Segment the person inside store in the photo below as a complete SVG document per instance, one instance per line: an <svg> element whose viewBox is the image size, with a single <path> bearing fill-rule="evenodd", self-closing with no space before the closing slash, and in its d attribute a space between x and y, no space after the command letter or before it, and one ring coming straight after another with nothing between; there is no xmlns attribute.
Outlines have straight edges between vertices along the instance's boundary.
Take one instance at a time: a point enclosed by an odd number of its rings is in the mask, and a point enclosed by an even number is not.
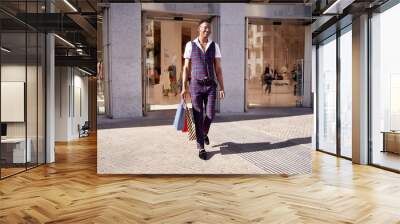
<svg viewBox="0 0 400 224"><path fill-rule="evenodd" d="M201 20L198 25L198 37L186 44L184 54L185 61L184 61L181 96L186 103L189 91L192 100L193 112L196 134L197 147L200 159L207 160L207 153L205 149L205 145L209 145L210 141L208 135L210 127L215 115L216 98L218 94L221 99L223 99L225 95L222 71L221 66L221 53L218 44L211 40L209 37L211 33L211 25L209 20ZM187 85L189 74L191 78L189 85ZM203 113L205 110L205 117L203 117ZM219 83L219 89L217 89Z"/></svg>
<svg viewBox="0 0 400 224"><path fill-rule="evenodd" d="M271 94L269 93L271 93L272 83L273 77L271 73L269 71L269 67L266 67L264 74L264 82L266 86L265 89L265 93Z"/></svg>

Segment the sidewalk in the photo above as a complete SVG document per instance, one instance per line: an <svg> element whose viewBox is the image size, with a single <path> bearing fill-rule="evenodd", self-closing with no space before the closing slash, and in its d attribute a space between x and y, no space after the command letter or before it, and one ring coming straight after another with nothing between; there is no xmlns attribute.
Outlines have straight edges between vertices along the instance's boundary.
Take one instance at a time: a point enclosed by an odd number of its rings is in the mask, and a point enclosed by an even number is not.
<svg viewBox="0 0 400 224"><path fill-rule="evenodd" d="M155 113L143 118L124 120L108 120L103 118L99 118L98 145L98 172L106 174L299 174L311 172L311 138L313 122L312 110L304 108L278 108L274 109L254 109L247 113L241 114L217 115L209 134L211 144L205 148L209 153L209 158L206 162L198 158L195 141L189 141L186 134L175 131L172 125L173 111L163 113L163 118Z"/></svg>

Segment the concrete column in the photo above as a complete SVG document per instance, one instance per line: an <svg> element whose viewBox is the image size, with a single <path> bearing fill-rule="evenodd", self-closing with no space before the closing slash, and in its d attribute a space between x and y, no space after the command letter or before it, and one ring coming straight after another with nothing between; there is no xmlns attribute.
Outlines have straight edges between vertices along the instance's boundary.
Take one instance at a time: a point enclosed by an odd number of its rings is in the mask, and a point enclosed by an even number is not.
<svg viewBox="0 0 400 224"><path fill-rule="evenodd" d="M307 25L309 26L305 26L304 50L304 73L303 77L304 81L303 92L304 93L303 100L303 107L312 107L312 94L311 90L312 70L312 38L311 25Z"/></svg>
<svg viewBox="0 0 400 224"><path fill-rule="evenodd" d="M311 72L312 75L311 80L311 93L312 97L313 113L314 114L313 118L314 124L314 128L312 138L312 145L313 149L317 149L316 143L317 141L316 137L317 135L317 116L319 116L317 113L317 102L316 98L317 92L317 84L316 80L317 76L317 60L316 58L317 50L315 45L312 45L311 50L312 48L312 53Z"/></svg>
<svg viewBox="0 0 400 224"><path fill-rule="evenodd" d="M142 61L141 53L142 55L141 3L111 3L109 11L109 25L108 29L109 45L109 57L108 65L110 88L109 90L111 107L111 116L114 118L121 118L138 117L142 116Z"/></svg>
<svg viewBox="0 0 400 224"><path fill-rule="evenodd" d="M353 20L352 29L352 60L353 64L352 93L353 97L352 102L352 159L354 163L363 164L368 164L368 59L368 19L367 15L363 15Z"/></svg>
<svg viewBox="0 0 400 224"><path fill-rule="evenodd" d="M54 143L55 133L55 46L54 35L50 33L46 35L46 63L47 61L46 70L46 129L46 163L50 163L55 162L55 147Z"/></svg>
<svg viewBox="0 0 400 224"><path fill-rule="evenodd" d="M220 44L222 56L222 69L226 94L225 99L220 102L220 113L233 112L244 112L245 88L244 90L245 68L245 4L241 3L225 3L220 5L220 23L221 29Z"/></svg>

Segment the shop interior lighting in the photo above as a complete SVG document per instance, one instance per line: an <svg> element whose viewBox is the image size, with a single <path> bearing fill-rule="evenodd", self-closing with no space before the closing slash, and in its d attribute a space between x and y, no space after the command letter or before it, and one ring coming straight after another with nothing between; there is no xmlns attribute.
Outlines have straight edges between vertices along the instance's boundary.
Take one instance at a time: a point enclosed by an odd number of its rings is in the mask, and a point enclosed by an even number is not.
<svg viewBox="0 0 400 224"><path fill-rule="evenodd" d="M60 36L56 34L54 34L55 36L56 37L68 45L73 48L75 48L75 45L65 39Z"/></svg>
<svg viewBox="0 0 400 224"><path fill-rule="evenodd" d="M94 75L93 74L85 70L78 67L78 71L79 70L84 73L90 76Z"/></svg>
<svg viewBox="0 0 400 224"><path fill-rule="evenodd" d="M1 51L3 51L7 53L10 53L12 51L4 47L1 47Z"/></svg>
<svg viewBox="0 0 400 224"><path fill-rule="evenodd" d="M79 12L78 11L68 0L63 0L65 3L66 4L75 12Z"/></svg>

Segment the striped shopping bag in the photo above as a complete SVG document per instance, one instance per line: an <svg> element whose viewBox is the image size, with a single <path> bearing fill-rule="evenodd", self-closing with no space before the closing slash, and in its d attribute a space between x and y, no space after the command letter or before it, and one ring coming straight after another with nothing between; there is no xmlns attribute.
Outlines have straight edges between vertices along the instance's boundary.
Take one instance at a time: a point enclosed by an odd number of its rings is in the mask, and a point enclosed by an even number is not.
<svg viewBox="0 0 400 224"><path fill-rule="evenodd" d="M193 113L191 108L187 107L187 105L185 105L185 121L187 124L188 133L189 137L189 140L196 140L196 134L194 121L193 117Z"/></svg>

